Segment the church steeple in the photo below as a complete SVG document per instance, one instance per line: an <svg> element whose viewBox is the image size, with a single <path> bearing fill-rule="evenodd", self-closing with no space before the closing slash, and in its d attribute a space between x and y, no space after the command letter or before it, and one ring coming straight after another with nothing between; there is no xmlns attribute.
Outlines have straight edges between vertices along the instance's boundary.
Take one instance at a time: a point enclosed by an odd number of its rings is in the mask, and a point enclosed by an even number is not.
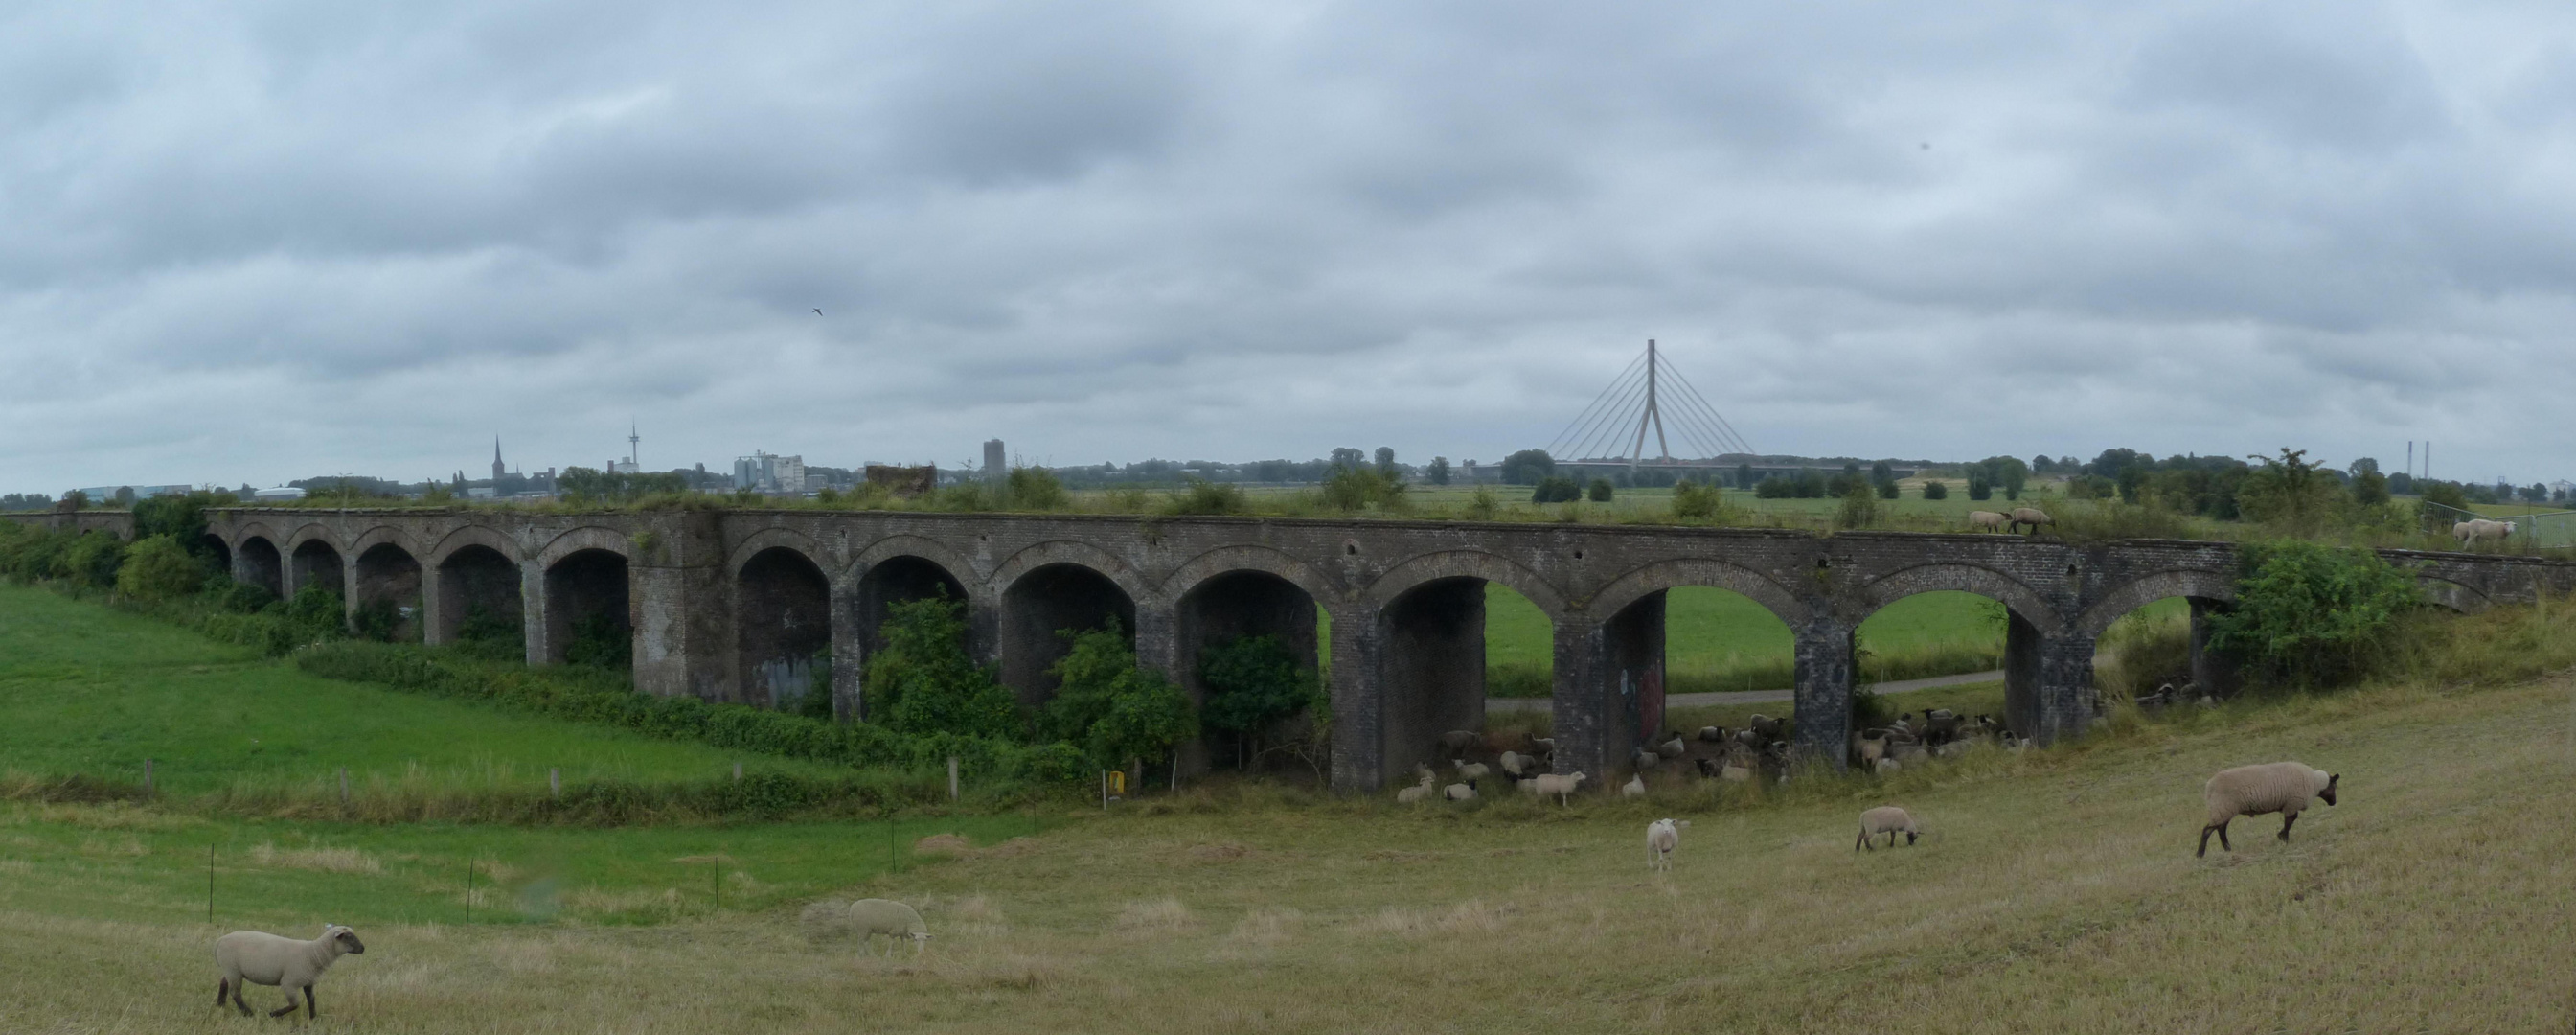
<svg viewBox="0 0 2576 1035"><path fill-rule="evenodd" d="M496 435L494 459L492 465L492 478L497 488L499 482L505 474L506 469L502 458L500 441Z"/></svg>

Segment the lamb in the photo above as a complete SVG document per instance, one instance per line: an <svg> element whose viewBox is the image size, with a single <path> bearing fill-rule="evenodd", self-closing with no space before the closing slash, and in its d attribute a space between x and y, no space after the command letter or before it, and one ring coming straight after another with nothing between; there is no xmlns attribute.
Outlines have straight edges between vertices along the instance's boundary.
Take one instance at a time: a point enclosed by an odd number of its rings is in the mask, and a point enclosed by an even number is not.
<svg viewBox="0 0 2576 1035"><path fill-rule="evenodd" d="M1425 800L1435 786L1435 776L1429 769L1417 766L1419 781L1415 786L1400 789L1397 793L1397 801L1401 804L1413 804Z"/></svg>
<svg viewBox="0 0 2576 1035"><path fill-rule="evenodd" d="M2201 832L2196 857L2204 857L2210 834L2216 832L2224 850L2232 852L2226 829L2235 817L2281 812L2285 820L2277 836L2286 843L2293 824L2313 796L2331 806L2336 805L2339 776L2292 761L2233 767L2217 774L2205 784L2205 799L2208 811L2207 822Z"/></svg>
<svg viewBox="0 0 2576 1035"><path fill-rule="evenodd" d="M880 934L888 936L887 955L891 957L896 940L908 938L913 942L917 956L931 936L918 912L911 906L894 900L870 898L851 902L849 913L854 929L860 933L863 953L873 948L873 936Z"/></svg>
<svg viewBox="0 0 2576 1035"><path fill-rule="evenodd" d="M2029 526L2031 534L2035 535L2041 526L2053 524L2053 517L2036 508L2022 507L2013 509L2010 513L2010 524L2016 528L2023 525Z"/></svg>
<svg viewBox="0 0 2576 1035"><path fill-rule="evenodd" d="M1646 795L1646 788L1640 776L1633 776L1621 788L1621 796L1632 798L1640 798Z"/></svg>
<svg viewBox="0 0 2576 1035"><path fill-rule="evenodd" d="M1463 783L1450 784L1444 790L1444 796L1446 800L1456 802L1473 801L1477 799L1476 781L1471 779Z"/></svg>
<svg viewBox="0 0 2576 1035"><path fill-rule="evenodd" d="M236 931L216 939L215 956L219 971L218 1008L228 1000L246 1017L253 1012L241 998L244 985L254 983L282 988L288 998L287 1005L268 1014L274 1018L294 1012L299 991L309 1020L317 1014L313 985L344 954L364 954L365 948L351 928L327 923L320 936L312 940L297 940L262 932Z"/></svg>
<svg viewBox="0 0 2576 1035"><path fill-rule="evenodd" d="M1647 846L1649 850L1649 868L1669 872L1673 852L1677 849L1679 831L1689 827L1691 821L1685 820L1677 821L1666 818L1652 822L1647 829Z"/></svg>
<svg viewBox="0 0 2576 1035"><path fill-rule="evenodd" d="M1677 732L1668 741L1655 745L1655 752L1666 758L1678 758L1685 754L1687 750L1686 740Z"/></svg>
<svg viewBox="0 0 2576 1035"><path fill-rule="evenodd" d="M1471 782L1477 779L1484 778L1490 774L1490 767L1482 763L1469 763L1459 760L1453 760L1453 766L1462 778Z"/></svg>
<svg viewBox="0 0 2576 1035"><path fill-rule="evenodd" d="M1919 832L1915 821L1904 809L1894 806L1882 806L1867 810L1861 815L1859 836L1855 845L1855 851L1867 847L1875 849L1870 843L1876 834L1884 833L1888 835L1891 849L1895 844L1895 833L1902 831L1906 836L1908 846L1914 844Z"/></svg>
<svg viewBox="0 0 2576 1035"><path fill-rule="evenodd" d="M2008 515L2003 513L1979 510L1969 512L1966 519L1971 530L2000 532L2004 531L2010 519Z"/></svg>
<svg viewBox="0 0 2576 1035"><path fill-rule="evenodd" d="M1567 804L1568 796L1578 790L1581 782L1588 778L1585 773L1577 772L1569 775L1542 774L1534 778L1534 793L1545 795L1553 794L1559 797L1561 805Z"/></svg>
<svg viewBox="0 0 2576 1035"><path fill-rule="evenodd" d="M1860 765L1874 767L1887 756L1890 745L1889 740L1883 735L1883 731L1872 731L1882 735L1855 734L1853 754Z"/></svg>

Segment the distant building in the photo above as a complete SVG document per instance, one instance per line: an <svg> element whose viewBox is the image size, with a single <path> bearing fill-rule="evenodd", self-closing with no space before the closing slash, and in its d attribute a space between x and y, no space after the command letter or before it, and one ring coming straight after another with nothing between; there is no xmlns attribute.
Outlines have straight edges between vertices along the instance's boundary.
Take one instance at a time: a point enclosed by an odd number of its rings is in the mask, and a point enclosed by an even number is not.
<svg viewBox="0 0 2576 1035"><path fill-rule="evenodd" d="M496 435L494 459L491 466L492 474L492 480L497 484L505 475L507 471L502 458L500 441Z"/></svg>
<svg viewBox="0 0 2576 1035"><path fill-rule="evenodd" d="M305 498L306 492L303 488L288 486L257 489L253 494L253 498L258 501L298 500ZM485 495L489 494L489 489L475 490Z"/></svg>
<svg viewBox="0 0 2576 1035"><path fill-rule="evenodd" d="M639 473L639 466L636 461L629 459L612 459L606 468L610 473L629 474Z"/></svg>
<svg viewBox="0 0 2576 1035"><path fill-rule="evenodd" d="M985 441L984 446L983 474L987 483L997 487L1001 486L1007 478L1005 443L999 438Z"/></svg>
<svg viewBox="0 0 2576 1035"><path fill-rule="evenodd" d="M185 495L194 490L190 485L135 485L123 486L87 487L78 490L91 504L101 504L117 500L121 494L129 494L132 499L145 499L168 495Z"/></svg>
<svg viewBox="0 0 2576 1035"><path fill-rule="evenodd" d="M753 455L735 460L733 485L738 490L747 489L768 494L803 495L807 489L807 474L802 456L781 456L756 450Z"/></svg>

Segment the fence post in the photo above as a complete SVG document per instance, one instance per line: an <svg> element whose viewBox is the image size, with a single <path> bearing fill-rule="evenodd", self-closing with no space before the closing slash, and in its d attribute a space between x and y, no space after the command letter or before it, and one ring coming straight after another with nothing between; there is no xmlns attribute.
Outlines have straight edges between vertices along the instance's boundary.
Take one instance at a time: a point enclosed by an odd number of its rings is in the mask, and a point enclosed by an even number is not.
<svg viewBox="0 0 2576 1035"><path fill-rule="evenodd" d="M147 758L144 763L143 770L143 781L145 794L147 798L155 797L154 782L154 759Z"/></svg>
<svg viewBox="0 0 2576 1035"><path fill-rule="evenodd" d="M952 804L957 802L960 797L959 774L959 759L953 755L948 757L947 762L948 789Z"/></svg>
<svg viewBox="0 0 2576 1035"><path fill-rule="evenodd" d="M549 774L550 799L560 800L561 783L559 767L551 767Z"/></svg>
<svg viewBox="0 0 2576 1035"><path fill-rule="evenodd" d="M734 783L740 783L743 773L743 765L739 760L733 763L732 778Z"/></svg>
<svg viewBox="0 0 2576 1035"><path fill-rule="evenodd" d="M350 806L350 792L349 779L347 767L341 766L338 772L339 791L340 803L344 811Z"/></svg>

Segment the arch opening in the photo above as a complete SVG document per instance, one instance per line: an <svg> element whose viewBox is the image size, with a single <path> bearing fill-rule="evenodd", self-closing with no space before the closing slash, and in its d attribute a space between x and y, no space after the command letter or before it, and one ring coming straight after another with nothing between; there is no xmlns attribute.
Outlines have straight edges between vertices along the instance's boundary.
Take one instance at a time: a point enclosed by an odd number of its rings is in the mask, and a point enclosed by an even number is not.
<svg viewBox="0 0 2576 1035"><path fill-rule="evenodd" d="M1321 652L1324 634L1322 612L1308 592L1280 575L1259 571L1233 571L1198 582L1179 601L1176 619L1182 687L1199 709L1207 733L1203 743L1192 748L1183 762L1194 770L1212 763L1250 770L1265 769L1265 749L1298 746L1296 725L1306 708L1294 706L1294 698L1312 690L1327 666ZM1293 678L1283 683L1276 662L1283 659L1293 666Z"/></svg>
<svg viewBox="0 0 2576 1035"><path fill-rule="evenodd" d="M282 557L275 544L263 537L253 536L243 540L235 554L233 573L236 581L259 587L273 596L280 596L283 584L283 568Z"/></svg>
<svg viewBox="0 0 2576 1035"><path fill-rule="evenodd" d="M494 656L524 658L523 604L520 567L496 550L478 543L457 548L438 564L438 615L433 629L434 642L467 645Z"/></svg>
<svg viewBox="0 0 2576 1035"><path fill-rule="evenodd" d="M894 605L924 598L942 596L954 601L964 601L967 596L964 583L940 564L917 556L902 555L887 558L870 566L859 581L857 589L859 630L864 635L864 648L870 652L885 646L883 627Z"/></svg>
<svg viewBox="0 0 2576 1035"><path fill-rule="evenodd" d="M288 573L288 597L315 586L337 597L344 592L343 562L340 553L326 542L316 539L300 543L291 555Z"/></svg>
<svg viewBox="0 0 2576 1035"><path fill-rule="evenodd" d="M2196 596L2171 596L2150 601L2110 621L2096 641L2092 664L2094 684L2103 705L2129 701L2150 709L2201 698L2229 698L2241 690L2242 680L2236 664L2209 646L2213 618L2229 609L2228 602Z"/></svg>
<svg viewBox="0 0 2576 1035"><path fill-rule="evenodd" d="M1483 730L1486 716L1488 581L1470 575L1433 580L1407 590L1381 609L1379 617L1381 715L1383 778L1389 782L1404 780L1414 765L1446 759L1439 740L1445 732ZM1551 629L1546 639L1552 651L1553 627L1541 612L1540 621Z"/></svg>
<svg viewBox="0 0 2576 1035"><path fill-rule="evenodd" d="M1017 579L1004 594L1000 626L1001 680L1027 708L1037 708L1052 697L1059 680L1047 670L1072 649L1059 630L1086 631L1099 628L1114 618L1132 648L1135 632L1135 607L1131 598L1105 575L1079 564L1059 563L1038 567Z"/></svg>
<svg viewBox="0 0 2576 1035"><path fill-rule="evenodd" d="M421 639L422 568L409 552L391 543L379 543L360 554L356 561L356 595L353 612L353 628L364 637L392 642L416 642Z"/></svg>
<svg viewBox="0 0 2576 1035"><path fill-rule="evenodd" d="M629 567L627 559L614 551L593 548L575 551L550 566L545 577L547 662L581 664L617 670L631 668L634 636L630 602Z"/></svg>
<svg viewBox="0 0 2576 1035"><path fill-rule="evenodd" d="M827 706L831 692L828 683L831 632L828 581L821 568L801 552L787 547L770 547L747 560L737 577L738 702L804 712L818 695Z"/></svg>
<svg viewBox="0 0 2576 1035"><path fill-rule="evenodd" d="M234 552L221 536L209 532L200 537L193 552L211 562L215 571L238 577L235 565Z"/></svg>
<svg viewBox="0 0 2576 1035"><path fill-rule="evenodd" d="M2036 707L2039 628L2000 599L1973 590L1926 590L1899 597L1874 610L1854 629L1853 710L1849 732L1856 734L1936 709L1988 716L2018 730L2031 728L2028 720L2016 725L2010 717L2018 710L2026 716ZM1931 686L1901 686L1931 680Z"/></svg>
<svg viewBox="0 0 2576 1035"><path fill-rule="evenodd" d="M1603 622L1602 699L1610 704L1605 746L1617 771L1637 767L1636 753L1679 736L1684 744L1681 756L1663 756L1643 775L1650 781L1687 781L1734 763L1751 773L1778 760L1768 746L1730 738L1761 719L1795 721L1796 637L1788 623L1764 604L1736 590L1704 585L1683 585L1643 595ZM1746 695L1726 700L1685 702L1674 695L1708 693ZM1708 726L1724 727L1730 740L1702 741L1698 732Z"/></svg>

